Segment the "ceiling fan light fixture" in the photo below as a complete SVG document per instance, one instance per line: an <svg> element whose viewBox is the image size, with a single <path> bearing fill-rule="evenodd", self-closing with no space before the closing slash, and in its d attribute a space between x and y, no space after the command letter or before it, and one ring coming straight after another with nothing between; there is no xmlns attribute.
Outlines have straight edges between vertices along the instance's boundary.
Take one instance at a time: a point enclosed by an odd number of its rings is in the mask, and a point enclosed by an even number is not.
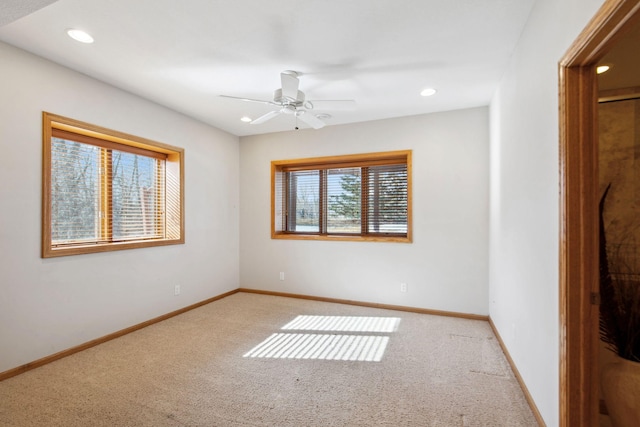
<svg viewBox="0 0 640 427"><path fill-rule="evenodd" d="M252 125L257 125L272 119L281 114L286 115L292 115L296 120L296 129L298 128L297 123L298 119L311 127L318 130L326 125L322 120L331 118L331 114L321 113L315 116L311 110L318 110L323 111L328 109L349 110L353 110L356 104L354 100L314 100L313 102L305 100L305 94L299 90L299 75L301 74L294 71L286 70L281 73L281 87L274 91L273 101L247 98L225 95L219 95L220 97L269 105L272 110L253 120L247 116L240 119L244 122L248 122ZM275 107L279 109L273 109Z"/></svg>
<svg viewBox="0 0 640 427"><path fill-rule="evenodd" d="M94 38L89 34L86 32L82 30L76 29L67 29L67 35L73 39L77 41L82 43L89 44L94 42Z"/></svg>
<svg viewBox="0 0 640 427"><path fill-rule="evenodd" d="M437 92L435 89L431 88L424 88L420 93L420 95L424 97L428 97L433 95Z"/></svg>
<svg viewBox="0 0 640 427"><path fill-rule="evenodd" d="M244 116L240 118L241 121L246 123L250 123L252 120L251 118L247 116Z"/></svg>

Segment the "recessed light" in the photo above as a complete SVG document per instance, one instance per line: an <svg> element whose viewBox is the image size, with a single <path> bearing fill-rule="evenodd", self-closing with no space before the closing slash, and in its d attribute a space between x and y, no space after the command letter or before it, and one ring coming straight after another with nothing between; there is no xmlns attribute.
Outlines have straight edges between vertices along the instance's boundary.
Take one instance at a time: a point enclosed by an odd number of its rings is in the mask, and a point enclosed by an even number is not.
<svg viewBox="0 0 640 427"><path fill-rule="evenodd" d="M437 91L435 89L431 88L427 88L423 90L420 93L421 96L426 97L434 95Z"/></svg>
<svg viewBox="0 0 640 427"><path fill-rule="evenodd" d="M68 29L67 32L68 35L75 40L82 43L93 43L94 41L93 37L84 31L83 30L73 29Z"/></svg>
<svg viewBox="0 0 640 427"><path fill-rule="evenodd" d="M252 119L250 117L244 116L240 119L243 122L248 123L252 121Z"/></svg>
<svg viewBox="0 0 640 427"><path fill-rule="evenodd" d="M597 74L601 74L607 72L610 68L610 66L608 65L600 65L602 66L598 66L596 69Z"/></svg>

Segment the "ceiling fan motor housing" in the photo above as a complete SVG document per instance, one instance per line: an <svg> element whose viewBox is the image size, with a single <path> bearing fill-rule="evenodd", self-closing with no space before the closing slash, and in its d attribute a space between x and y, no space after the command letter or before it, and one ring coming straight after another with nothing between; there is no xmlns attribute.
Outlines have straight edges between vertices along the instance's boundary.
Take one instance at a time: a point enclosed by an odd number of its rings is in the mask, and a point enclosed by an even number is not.
<svg viewBox="0 0 640 427"><path fill-rule="evenodd" d="M320 117L312 114L312 110L316 109L317 103L321 104L320 110L330 108L329 105L333 105L334 108L342 106L342 109L352 109L356 102L352 100L313 101L305 101L305 94L299 90L299 73L289 70L281 72L281 88L274 90L274 101L266 101L257 99L245 98L223 95L219 95L224 97L238 99L244 101L254 102L279 107L279 110L273 110L249 122L253 125L260 124L272 119L280 114L292 115L304 122L315 129L320 129L326 125L322 120L332 117L325 113Z"/></svg>
<svg viewBox="0 0 640 427"><path fill-rule="evenodd" d="M282 89L276 89L274 92L274 102L283 105L292 105L296 107L302 107L304 103L305 97L304 92L297 90L297 97L294 99L290 97L286 97L282 95Z"/></svg>

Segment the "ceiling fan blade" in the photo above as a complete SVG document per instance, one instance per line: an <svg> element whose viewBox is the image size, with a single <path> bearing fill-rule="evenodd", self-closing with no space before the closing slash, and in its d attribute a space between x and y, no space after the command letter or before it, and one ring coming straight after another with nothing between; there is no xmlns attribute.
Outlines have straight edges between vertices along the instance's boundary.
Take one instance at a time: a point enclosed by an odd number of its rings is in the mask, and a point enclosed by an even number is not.
<svg viewBox="0 0 640 427"><path fill-rule="evenodd" d="M318 110L327 110L346 111L350 111L356 108L356 100L309 100L305 102L305 108L309 109Z"/></svg>
<svg viewBox="0 0 640 427"><path fill-rule="evenodd" d="M250 122L251 125L254 125L263 123L271 119L280 114L280 111L271 111L261 116Z"/></svg>
<svg viewBox="0 0 640 427"><path fill-rule="evenodd" d="M259 103L279 106L279 104L277 104L271 101L257 100L255 99L238 97L225 95L219 95L219 97L227 98L249 102Z"/></svg>
<svg viewBox="0 0 640 427"><path fill-rule="evenodd" d="M312 114L308 112L303 111L299 111L297 115L298 118L315 129L319 129L325 126L325 123L316 117Z"/></svg>
<svg viewBox="0 0 640 427"><path fill-rule="evenodd" d="M298 74L294 71L285 71L281 73L282 96L290 99L294 101L297 99L299 84Z"/></svg>

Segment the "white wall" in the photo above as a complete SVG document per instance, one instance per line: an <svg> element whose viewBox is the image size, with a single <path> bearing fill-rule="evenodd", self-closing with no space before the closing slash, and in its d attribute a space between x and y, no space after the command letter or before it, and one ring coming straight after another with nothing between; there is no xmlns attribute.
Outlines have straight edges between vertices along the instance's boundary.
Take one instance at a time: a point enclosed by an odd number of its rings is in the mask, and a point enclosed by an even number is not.
<svg viewBox="0 0 640 427"><path fill-rule="evenodd" d="M549 426L557 425L559 414L559 327L558 286L559 204L558 62L603 2L599 0L537 0L509 67L491 104L490 299L490 314L542 415Z"/></svg>
<svg viewBox="0 0 640 427"><path fill-rule="evenodd" d="M159 106L7 45L0 43L0 232L0 372L4 371L236 288L239 284L239 248L238 195L239 157L238 138ZM40 258L42 110L184 148L185 152L186 244L180 245L46 259ZM181 296L174 296L174 284L182 285Z"/></svg>
<svg viewBox="0 0 640 427"><path fill-rule="evenodd" d="M240 217L241 231L240 282L242 287L301 294L478 314L488 314L488 108L473 109L323 128L317 131L303 130L240 138L241 178ZM274 160L398 150L413 149L413 243L300 241L294 240L271 240L270 235L270 162ZM408 293L400 293L400 282L408 283ZM285 272L285 281L278 280L280 271Z"/></svg>
<svg viewBox="0 0 640 427"><path fill-rule="evenodd" d="M536 0L530 19L489 110L481 108L302 131L241 138L238 150L237 138L9 46L0 44L0 234L0 372L240 286L261 289L479 314L490 314L548 426L558 424L558 183L558 123L557 62L604 0ZM186 148L186 245L48 259L40 259L41 114L43 110ZM269 164L270 160L391 150L412 148L414 155L414 244L270 240ZM489 210L489 122L491 129L491 193ZM173 297L173 284L182 284L182 296ZM409 293L399 293L399 282L409 283ZM285 281L278 281L279 271L286 272Z"/></svg>

